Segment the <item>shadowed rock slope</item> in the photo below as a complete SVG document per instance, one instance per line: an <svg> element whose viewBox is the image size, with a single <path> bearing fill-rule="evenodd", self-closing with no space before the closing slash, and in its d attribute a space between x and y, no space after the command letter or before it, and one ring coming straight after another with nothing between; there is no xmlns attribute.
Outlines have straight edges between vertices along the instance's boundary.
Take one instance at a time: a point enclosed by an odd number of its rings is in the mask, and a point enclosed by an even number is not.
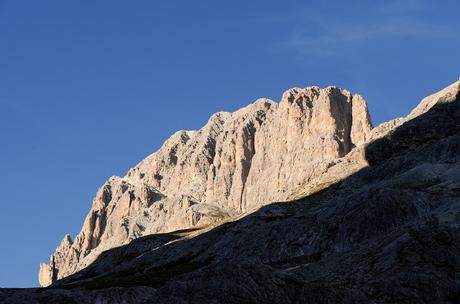
<svg viewBox="0 0 460 304"><path fill-rule="evenodd" d="M5 303L460 303L460 98L458 81L441 92L427 98L408 116L377 127L370 135L371 141L357 148L338 160L314 187L306 185L303 193L299 187L294 195L299 199L293 201L269 204L247 215L228 217L219 225L215 224L184 230L141 237L125 245L104 252L88 267L43 289L0 289L0 296Z"/></svg>
<svg viewBox="0 0 460 304"><path fill-rule="evenodd" d="M141 236L216 223L227 217L237 215L270 202L287 200L299 186L313 183L333 166L336 160L346 155L353 147L361 145L370 136L371 126L366 103L362 97L334 87L323 89L316 87L290 89L284 93L279 103L266 99L260 99L248 106L233 113L219 112L212 116L204 127L197 131L180 131L167 140L160 150L143 160L124 177L111 177L98 191L80 232L73 241L67 234L52 256L49 264L40 265L39 281L42 286L47 286L57 279L63 278L89 265L103 251L126 243Z"/></svg>

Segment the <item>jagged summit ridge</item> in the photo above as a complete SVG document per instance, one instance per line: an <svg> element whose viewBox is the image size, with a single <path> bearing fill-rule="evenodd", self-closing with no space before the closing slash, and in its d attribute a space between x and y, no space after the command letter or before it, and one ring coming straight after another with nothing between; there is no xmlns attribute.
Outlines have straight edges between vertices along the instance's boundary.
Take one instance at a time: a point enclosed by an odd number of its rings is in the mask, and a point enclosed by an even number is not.
<svg viewBox="0 0 460 304"><path fill-rule="evenodd" d="M408 116L381 125L373 129L368 140L363 144L355 147L343 157L330 161L331 168L317 179L300 186L296 200L278 203L273 202L249 214L226 220L224 224L152 235L136 239L126 245L107 251L88 267L55 283L51 289L0 289L1 298L8 303L67 302L90 303L98 302L131 303L223 302L228 303L421 303L457 303L459 298L460 248L460 84L455 83L440 94L429 96ZM315 189L310 188L318 182L326 182L326 186ZM66 238L63 243L72 243Z"/></svg>
<svg viewBox="0 0 460 304"><path fill-rule="evenodd" d="M230 206L238 212L244 211L244 206L249 198L257 205L268 199L282 199L282 194L277 197L275 193L286 193L285 185L290 181L282 179L295 178L277 168L286 156L292 156L288 161L305 167L302 157L312 161L322 161L344 156L354 146L363 143L369 135L371 126L365 102L359 95L352 96L349 92L332 87L325 89L310 87L305 89L294 88L285 92L279 104L267 99L260 99L253 104L234 113L220 113L213 115L206 126L192 135L182 133L178 141L176 135L165 143L162 149L148 157L128 173L128 177L145 181L166 195L175 194L179 188L200 201L227 207L230 200L235 204ZM278 181L277 186L268 197L257 199L254 188L260 173L272 173ZM249 182L249 189L242 190L240 179ZM192 180L186 176L197 176L201 181ZM170 180L180 180L180 185L173 184ZM253 166L262 171L251 170ZM172 166L162 166L167 162ZM208 169L204 172L202 164Z"/></svg>
<svg viewBox="0 0 460 304"><path fill-rule="evenodd" d="M111 177L98 191L80 232L74 240L64 241L59 245L48 264L41 264L39 278L41 286L46 286L87 266L103 251L124 244L140 236L215 223L226 217L250 211L270 202L287 200L299 186L314 182L322 176L341 158L348 154L354 147L362 145L370 136L372 128L365 100L360 96L335 87L309 87L287 89L279 103L263 98L235 112L219 112L211 116L207 124L199 131L179 131L169 138L158 151L149 156L128 172L125 177Z"/></svg>

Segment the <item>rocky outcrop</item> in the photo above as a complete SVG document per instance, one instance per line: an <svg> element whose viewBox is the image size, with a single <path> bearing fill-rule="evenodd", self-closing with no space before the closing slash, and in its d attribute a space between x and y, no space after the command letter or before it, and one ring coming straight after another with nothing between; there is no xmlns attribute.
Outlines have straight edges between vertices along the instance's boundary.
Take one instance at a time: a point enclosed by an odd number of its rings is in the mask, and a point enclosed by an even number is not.
<svg viewBox="0 0 460 304"><path fill-rule="evenodd" d="M460 296L460 166L460 83L458 82L425 100L409 116L378 127L370 134L370 140L359 146L343 157L334 161L330 169L321 178L336 178L327 185L296 194L298 199L294 201L267 204L254 212L204 227L140 237L126 245L104 252L88 267L55 283L50 289L0 290L0 297L6 303L295 303L458 303Z"/></svg>
<svg viewBox="0 0 460 304"><path fill-rule="evenodd" d="M221 112L214 114L203 128L197 131L180 131L167 140L160 150L149 156L128 172L125 177L111 177L98 191L80 232L73 241L67 235L51 257L50 264L41 264L39 277L41 286L46 286L89 265L105 250L125 244L141 236L216 223L227 217L248 212L273 201L283 201L291 197L303 185L312 184L326 174L335 163L346 155L355 147L363 144L369 137L372 129L366 103L362 97L334 87L324 88L308 87L291 89L284 93L279 103L266 99L260 99L248 106L233 113Z"/></svg>
<svg viewBox="0 0 460 304"><path fill-rule="evenodd" d="M128 173L127 177L150 184L166 195L189 194L198 201L223 208L233 213L245 212L249 207L259 206L271 200L285 200L292 184L301 183L308 179L308 174L314 166L327 166L327 161L336 159L345 155L356 145L363 143L370 134L371 126L365 101L358 95L354 96L347 91L331 87L324 89L310 87L305 89L295 88L285 92L279 104L267 99L259 99L253 104L234 113L218 113L212 116L207 125L197 132L178 132L157 152L148 157Z"/></svg>

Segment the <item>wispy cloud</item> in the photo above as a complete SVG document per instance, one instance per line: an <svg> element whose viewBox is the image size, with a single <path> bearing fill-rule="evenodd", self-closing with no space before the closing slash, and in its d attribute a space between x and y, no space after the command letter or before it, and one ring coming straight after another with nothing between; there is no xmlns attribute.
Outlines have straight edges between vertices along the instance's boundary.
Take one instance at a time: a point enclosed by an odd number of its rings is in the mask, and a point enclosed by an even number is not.
<svg viewBox="0 0 460 304"><path fill-rule="evenodd" d="M407 21L396 21L386 21L383 23L357 26L355 25L343 24L328 28L323 34L315 35L296 33L288 40L287 45L294 47L319 47L339 45L350 44L356 44L387 37L421 38L447 39L456 37L448 28L439 27L439 26L428 25Z"/></svg>
<svg viewBox="0 0 460 304"><path fill-rule="evenodd" d="M404 13L418 11L428 9L430 1L418 0L394 0L392 1L383 1L375 4L374 8L381 13L387 13L391 14L400 13Z"/></svg>
<svg viewBox="0 0 460 304"><path fill-rule="evenodd" d="M377 41L375 40L397 38L412 38L444 40L457 39L459 35L450 28L442 25L430 23L407 12L417 10L423 10L427 8L423 1L399 0L389 2L383 5L372 7L372 11L368 12L370 16L364 20L332 18L328 15L317 13L309 14L308 19L310 23L310 27L316 30L300 31L295 32L285 41L285 45L300 52L308 51L309 55L314 54L330 55L339 51L344 47L356 47Z"/></svg>

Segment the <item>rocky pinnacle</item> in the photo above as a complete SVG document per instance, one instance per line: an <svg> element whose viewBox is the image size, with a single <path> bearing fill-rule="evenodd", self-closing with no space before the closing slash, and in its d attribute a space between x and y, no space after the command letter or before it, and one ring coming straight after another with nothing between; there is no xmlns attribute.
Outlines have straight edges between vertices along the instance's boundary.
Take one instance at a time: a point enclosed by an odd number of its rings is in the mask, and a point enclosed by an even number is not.
<svg viewBox="0 0 460 304"><path fill-rule="evenodd" d="M203 128L197 131L179 131L169 138L160 149L143 160L123 177L111 177L98 191L80 232L73 241L67 234L50 259L50 264L40 264L39 282L41 286L48 286L58 279L64 278L89 265L104 251L127 243L141 236L216 223L228 217L250 212L270 202L283 201L296 196L299 190L321 182L333 166L354 149L370 139L372 130L371 123L365 100L360 96L335 87L322 88L309 87L288 89L279 103L263 98L233 113L221 112L214 114Z"/></svg>

